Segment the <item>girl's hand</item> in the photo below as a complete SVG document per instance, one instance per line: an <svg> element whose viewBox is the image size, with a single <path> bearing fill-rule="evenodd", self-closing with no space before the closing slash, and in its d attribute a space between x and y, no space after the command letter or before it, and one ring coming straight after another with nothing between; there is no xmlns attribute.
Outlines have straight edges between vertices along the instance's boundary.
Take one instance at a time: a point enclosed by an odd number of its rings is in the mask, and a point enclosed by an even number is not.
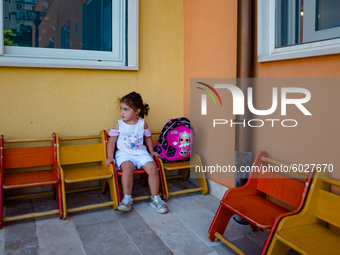
<svg viewBox="0 0 340 255"><path fill-rule="evenodd" d="M153 151L149 154L153 157L159 157L159 154L157 152Z"/></svg>
<svg viewBox="0 0 340 255"><path fill-rule="evenodd" d="M112 158L108 158L105 162L105 164L108 168L109 166L111 163L111 162L115 163L115 160Z"/></svg>

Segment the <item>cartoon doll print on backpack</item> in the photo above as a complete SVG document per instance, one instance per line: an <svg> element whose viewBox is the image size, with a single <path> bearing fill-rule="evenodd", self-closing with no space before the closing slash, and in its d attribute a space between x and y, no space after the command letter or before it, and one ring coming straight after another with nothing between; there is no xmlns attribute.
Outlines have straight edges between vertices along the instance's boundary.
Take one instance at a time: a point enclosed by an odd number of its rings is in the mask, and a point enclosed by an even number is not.
<svg viewBox="0 0 340 255"><path fill-rule="evenodd" d="M182 161L189 160L192 153L192 148L194 141L194 131L190 121L186 118L182 117L183 118L170 119L168 123L164 127L161 132L157 143L153 150L159 153L159 157L165 162Z"/></svg>

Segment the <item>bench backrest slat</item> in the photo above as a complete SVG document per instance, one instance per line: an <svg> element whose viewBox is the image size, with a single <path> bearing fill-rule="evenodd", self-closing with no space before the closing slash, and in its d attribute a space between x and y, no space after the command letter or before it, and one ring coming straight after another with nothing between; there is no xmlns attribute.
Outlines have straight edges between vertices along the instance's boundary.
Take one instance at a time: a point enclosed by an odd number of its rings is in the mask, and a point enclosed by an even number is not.
<svg viewBox="0 0 340 255"><path fill-rule="evenodd" d="M59 146L59 152L60 164L63 165L75 164L84 163L96 162L104 160L105 153L104 150L104 145L100 143L96 143L98 144L75 145L71 146Z"/></svg>
<svg viewBox="0 0 340 255"><path fill-rule="evenodd" d="M327 222L332 224L340 228L340 196L325 190L319 190L319 195L317 208L316 213L316 217Z"/></svg>
<svg viewBox="0 0 340 255"><path fill-rule="evenodd" d="M286 203L295 207L297 207L301 200L301 196L303 192L305 187L305 183L299 181L291 178L284 177L280 174L271 172L267 172L258 178L257 186L257 190L261 191Z"/></svg>
<svg viewBox="0 0 340 255"><path fill-rule="evenodd" d="M47 147L36 147L24 148L8 149L4 149L3 154L4 154L3 159L4 169L8 169L23 168L29 167L44 166L53 165L54 161L54 146L49 146Z"/></svg>

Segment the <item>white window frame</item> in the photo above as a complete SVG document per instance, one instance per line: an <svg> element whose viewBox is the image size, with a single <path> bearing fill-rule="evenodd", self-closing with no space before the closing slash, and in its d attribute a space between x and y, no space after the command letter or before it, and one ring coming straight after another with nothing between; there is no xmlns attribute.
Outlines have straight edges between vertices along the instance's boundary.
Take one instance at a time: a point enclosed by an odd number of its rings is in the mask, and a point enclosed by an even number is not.
<svg viewBox="0 0 340 255"><path fill-rule="evenodd" d="M275 0L258 0L257 13L258 18L257 22L258 30L258 36L257 40L258 44L258 62L264 62L308 57L340 53L340 38L309 43L290 46L283 47L279 48L275 48Z"/></svg>
<svg viewBox="0 0 340 255"><path fill-rule="evenodd" d="M126 37L128 42L126 49L117 46L118 43L122 43L122 41L112 41L113 52L88 51L82 50L37 48L31 47L16 47L4 46L3 19L3 0L0 0L0 66L32 67L53 68L69 68L92 69L126 70L139 70L138 60L139 52L139 0L128 0L127 13L127 24L128 22L127 36L125 33L125 28L122 23L113 18L112 28L117 29L121 35L121 38ZM118 0L112 0L112 9ZM125 13L125 9L121 8L120 11ZM119 48L120 52L116 53ZM55 55L57 51L58 56Z"/></svg>
<svg viewBox="0 0 340 255"><path fill-rule="evenodd" d="M318 31L315 30L316 19L316 15L314 15L316 12L316 0L304 0L304 3L305 7L303 19L304 19L304 24L303 34L304 42L312 42L312 41L328 39L332 38L339 37L340 31L340 27L331 28Z"/></svg>

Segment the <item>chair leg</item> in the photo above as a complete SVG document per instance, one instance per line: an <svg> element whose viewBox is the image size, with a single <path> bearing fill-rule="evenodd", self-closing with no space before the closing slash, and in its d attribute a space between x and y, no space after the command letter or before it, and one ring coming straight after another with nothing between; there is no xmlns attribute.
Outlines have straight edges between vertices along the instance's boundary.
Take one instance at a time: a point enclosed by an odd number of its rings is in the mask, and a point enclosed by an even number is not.
<svg viewBox="0 0 340 255"><path fill-rule="evenodd" d="M220 205L216 213L212 223L209 230L208 235L209 239L213 242L216 241L215 233L217 232L223 235L231 217L235 214L234 213L224 207L220 204Z"/></svg>
<svg viewBox="0 0 340 255"><path fill-rule="evenodd" d="M65 184L66 183L62 182L62 193L61 191L62 195L62 201L63 207L62 205L63 215L63 219L66 220L67 216L67 212L66 199Z"/></svg>
<svg viewBox="0 0 340 255"><path fill-rule="evenodd" d="M258 227L254 226L256 225L250 224L250 226L253 231L257 231L258 229Z"/></svg>
<svg viewBox="0 0 340 255"><path fill-rule="evenodd" d="M186 180L188 175L190 171L190 168L186 168L188 169L183 169L177 170L180 172L181 176L180 180L183 181L185 181Z"/></svg>
<svg viewBox="0 0 340 255"><path fill-rule="evenodd" d="M99 180L99 182L101 187L100 191L101 189L101 193L104 193L105 192L106 182L105 180Z"/></svg>
<svg viewBox="0 0 340 255"><path fill-rule="evenodd" d="M62 219L63 217L63 211L62 198L61 183L59 180L58 185L58 190L57 194L58 200L59 216L59 219Z"/></svg>
<svg viewBox="0 0 340 255"><path fill-rule="evenodd" d="M206 195L208 193L208 189L207 182L205 177L205 173L201 172L197 172L195 173L196 175L198 186L203 188L203 190L199 192L201 192L201 194Z"/></svg>
<svg viewBox="0 0 340 255"><path fill-rule="evenodd" d="M148 175L146 173L142 173L144 174L141 174L141 178L143 182L142 183L143 186L148 186Z"/></svg>
<svg viewBox="0 0 340 255"><path fill-rule="evenodd" d="M114 210L117 210L118 206L118 201L117 190L115 182L113 179L108 179L107 182L109 186L110 191L111 201L114 201L114 205L112 206Z"/></svg>
<svg viewBox="0 0 340 255"><path fill-rule="evenodd" d="M57 194L57 184L53 184L52 187L52 196L53 200L56 200Z"/></svg>
<svg viewBox="0 0 340 255"><path fill-rule="evenodd" d="M164 192L163 197L164 201L168 201L169 197L169 195L167 181L164 168L163 163L160 159L157 158L156 162L159 169L160 180L162 183L163 188Z"/></svg>
<svg viewBox="0 0 340 255"><path fill-rule="evenodd" d="M0 229L2 229L2 225L3 211L3 195L2 182L2 178L0 178Z"/></svg>

